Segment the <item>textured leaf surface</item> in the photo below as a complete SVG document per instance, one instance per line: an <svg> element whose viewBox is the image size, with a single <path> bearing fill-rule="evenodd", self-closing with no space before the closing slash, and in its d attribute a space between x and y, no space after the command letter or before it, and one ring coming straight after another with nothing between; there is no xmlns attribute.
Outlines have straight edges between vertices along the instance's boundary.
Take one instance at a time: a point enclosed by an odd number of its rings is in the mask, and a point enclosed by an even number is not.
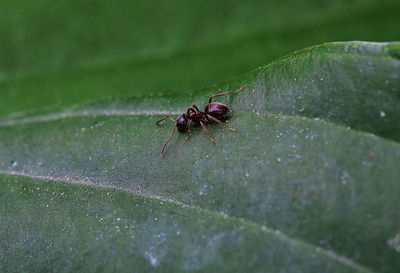
<svg viewBox="0 0 400 273"><path fill-rule="evenodd" d="M1 211L1 229L6 239L1 241L6 269L19 265L24 269L23 257L37 242L36 257L31 265L40 270L55 264L61 269L107 269L107 258L116 257L115 266L123 268L134 266L174 272L181 270L207 270L211 268L228 271L234 268L257 271L314 272L354 272L368 270L379 272L397 272L400 268L398 247L399 228L400 134L399 120L400 90L400 76L399 43L352 43L327 44L296 52L220 87L227 91L245 84L246 89L239 95L222 98L234 111L229 123L239 133L233 133L213 124L209 127L217 142L214 147L199 127L194 130L188 143L183 142L184 136L179 134L171 141L164 156L159 156L160 147L170 132L172 124L157 127L153 123L164 113L179 113L194 102L201 106L215 90L204 90L191 96L105 100L40 114L1 119L0 140L1 200L7 207ZM84 265L78 256L66 261L58 257L70 248L76 248L92 262ZM14 260L10 260L15 250L19 253ZM74 187L64 182L77 183Z"/></svg>
<svg viewBox="0 0 400 273"><path fill-rule="evenodd" d="M1 271L48 271L55 270L77 272L99 271L110 272L184 272L197 271L206 272L218 270L219 272L246 271L259 271L267 268L271 272L299 272L299 270L306 272L369 272L340 257L287 237L282 234L248 222L198 208L191 208L154 198L144 198L130 193L81 185L71 186L67 184L21 177L6 176L1 175L0 200L6 203L6 209L0 212L1 223L0 232L7 235L7 240L1 240L1 248L6 251L1 255Z"/></svg>

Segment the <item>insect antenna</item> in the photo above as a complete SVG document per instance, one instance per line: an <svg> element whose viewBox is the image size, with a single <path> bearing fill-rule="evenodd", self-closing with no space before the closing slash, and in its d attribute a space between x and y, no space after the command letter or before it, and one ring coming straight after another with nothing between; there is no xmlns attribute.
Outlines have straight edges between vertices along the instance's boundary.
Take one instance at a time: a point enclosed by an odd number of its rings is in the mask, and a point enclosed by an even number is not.
<svg viewBox="0 0 400 273"><path fill-rule="evenodd" d="M160 155L162 155L166 146L170 140L173 136L176 126L177 126L175 121L174 120L175 124L172 129L171 134L170 136L163 145L161 150ZM164 120L166 118L165 116Z"/></svg>
<svg viewBox="0 0 400 273"><path fill-rule="evenodd" d="M157 121L156 120L156 125L158 125L163 121L168 118L172 121L175 122L175 120L169 115L167 115L165 116Z"/></svg>

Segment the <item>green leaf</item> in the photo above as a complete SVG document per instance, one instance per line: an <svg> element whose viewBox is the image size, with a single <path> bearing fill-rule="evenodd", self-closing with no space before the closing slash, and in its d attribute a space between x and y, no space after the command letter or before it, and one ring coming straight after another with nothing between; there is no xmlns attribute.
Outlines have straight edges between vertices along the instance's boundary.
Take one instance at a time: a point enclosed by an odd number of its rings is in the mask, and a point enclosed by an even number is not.
<svg viewBox="0 0 400 273"><path fill-rule="evenodd" d="M303 272L369 272L369 271L333 254L288 237L283 234L252 223L207 210L185 206L181 204L156 198L146 198L130 193L102 188L68 184L22 177L1 175L0 199L6 204L6 210L1 210L0 217L2 224L0 228L1 233L6 235L6 240L2 240L1 269L6 272L17 271L49 271L53 270L90 272L94 271L175 272L184 272L193 271L208 272L218 270L218 272L246 272L267 269L271 272L298 272L300 267Z"/></svg>
<svg viewBox="0 0 400 273"><path fill-rule="evenodd" d="M232 90L245 84L246 89L239 94L219 98L234 111L227 123L240 131L234 134L216 123L208 126L217 143L212 145L207 135L198 126L192 133L188 143L184 143L184 135L177 133L161 158L159 152L173 125L167 121L162 127L154 124L162 115L182 112L194 102L201 108L209 96L219 90L202 90L191 96L173 96L104 100L55 111L3 118L0 129L1 201L7 206L0 211L3 257L5 270L44 270L51 268L68 271L120 270L137 266L136 271L156 270L171 272L195 270L212 271L356 272L360 271L397 272L400 268L398 247L399 227L400 135L399 119L400 93L399 43L379 43L349 42L325 44L296 52L218 88L222 90ZM31 249L35 251L30 263L23 262ZM78 251L71 258L66 251Z"/></svg>

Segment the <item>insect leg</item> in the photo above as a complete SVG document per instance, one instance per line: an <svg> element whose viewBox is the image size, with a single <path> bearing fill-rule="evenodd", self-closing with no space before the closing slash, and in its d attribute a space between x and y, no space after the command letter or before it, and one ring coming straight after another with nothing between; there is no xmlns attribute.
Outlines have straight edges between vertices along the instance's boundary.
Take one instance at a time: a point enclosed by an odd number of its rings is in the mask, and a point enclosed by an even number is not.
<svg viewBox="0 0 400 273"><path fill-rule="evenodd" d="M205 124L201 121L200 122L200 123L205 132L207 133L210 138L212 143L215 144L215 142L208 130L208 129Z"/></svg>
<svg viewBox="0 0 400 273"><path fill-rule="evenodd" d="M234 132L236 132L239 130L230 127L221 121L214 117L210 115L207 115L207 119L208 118L222 125L223 125L228 129Z"/></svg>
<svg viewBox="0 0 400 273"><path fill-rule="evenodd" d="M167 115L165 116L156 122L157 125L164 120L168 118L175 123L175 121L171 116Z"/></svg>
<svg viewBox="0 0 400 273"><path fill-rule="evenodd" d="M160 155L162 155L167 144L173 136L176 126L176 123L173 127L172 131L170 136L163 145L161 150Z"/></svg>
<svg viewBox="0 0 400 273"><path fill-rule="evenodd" d="M213 102L212 101L213 96L214 97L227 95L230 94L236 94L242 91L245 87L243 85L241 88L235 91L222 93L215 94L210 96L209 99L209 103Z"/></svg>
<svg viewBox="0 0 400 273"><path fill-rule="evenodd" d="M186 139L185 137L185 142L187 142L189 140L190 134L192 127L192 120L189 120L189 124Z"/></svg>
<svg viewBox="0 0 400 273"><path fill-rule="evenodd" d="M186 112L187 116L190 112L191 111L192 112L196 112L194 109L189 107L187 110L187 114Z"/></svg>
<svg viewBox="0 0 400 273"><path fill-rule="evenodd" d="M200 112L200 111L196 105L194 104L191 106L198 111L196 112Z"/></svg>

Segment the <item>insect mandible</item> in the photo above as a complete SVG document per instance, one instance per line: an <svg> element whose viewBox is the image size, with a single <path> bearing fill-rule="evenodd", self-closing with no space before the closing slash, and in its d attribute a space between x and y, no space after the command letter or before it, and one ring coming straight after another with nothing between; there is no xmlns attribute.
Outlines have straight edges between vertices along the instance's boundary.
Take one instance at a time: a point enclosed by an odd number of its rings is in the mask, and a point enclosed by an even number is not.
<svg viewBox="0 0 400 273"><path fill-rule="evenodd" d="M215 144L215 140L214 140L205 124L211 121L213 121L225 126L225 127L234 132L237 132L237 130L230 127L224 123L220 119L226 118L227 113L231 111L225 104L218 102L211 102L214 97L227 95L232 94L236 94L242 91L246 87L242 86L241 88L235 91L215 94L209 97L209 103L205 107L204 112L200 111L195 104L188 108L186 114L184 113L180 114L175 120L169 115L165 116L156 122L157 126L161 122L167 118L174 122L173 128L169 137L163 145L160 154L162 155L164 151L166 146L173 136L176 127L180 132L186 132L187 134L185 141L186 143L189 139L190 133L194 124L200 124L203 129L208 135L210 138L212 143Z"/></svg>

